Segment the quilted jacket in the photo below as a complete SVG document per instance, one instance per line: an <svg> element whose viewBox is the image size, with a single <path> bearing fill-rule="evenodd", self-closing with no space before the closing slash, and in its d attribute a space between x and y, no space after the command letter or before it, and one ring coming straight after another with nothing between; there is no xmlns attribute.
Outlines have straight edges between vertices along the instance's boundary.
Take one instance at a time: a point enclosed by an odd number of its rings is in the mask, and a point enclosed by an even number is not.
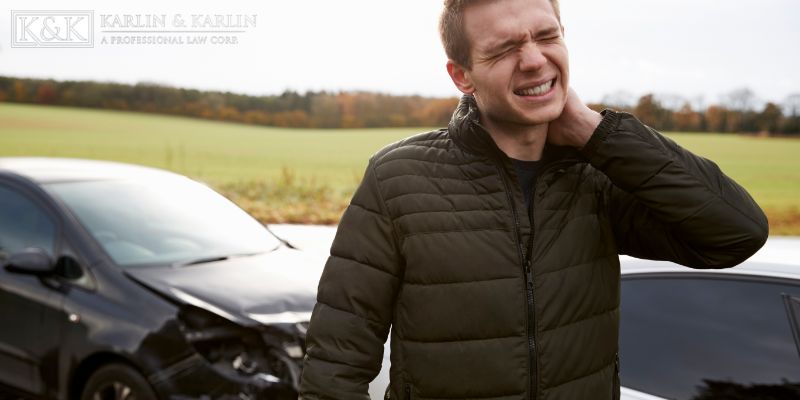
<svg viewBox="0 0 800 400"><path fill-rule="evenodd" d="M511 163L479 123L477 105L471 96L464 96L447 128L411 137L380 150L370 160L364 178L342 218L321 281L308 332L307 351L301 382L302 399L366 400L368 385L381 368L383 345L391 331L391 382L385 397L395 399L565 400L618 398L619 392L617 352L620 296L619 254L673 261L692 268L727 268L742 262L763 245L769 232L765 215L744 189L722 173L713 162L693 154L626 113L608 112L584 149L546 146L531 208L527 209Z"/></svg>

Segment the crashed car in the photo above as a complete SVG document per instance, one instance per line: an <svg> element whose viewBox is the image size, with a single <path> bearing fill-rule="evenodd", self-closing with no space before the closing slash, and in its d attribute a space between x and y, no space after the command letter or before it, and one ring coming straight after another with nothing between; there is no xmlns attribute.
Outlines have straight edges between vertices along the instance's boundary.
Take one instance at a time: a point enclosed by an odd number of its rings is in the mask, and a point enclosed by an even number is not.
<svg viewBox="0 0 800 400"><path fill-rule="evenodd" d="M306 331L325 255L299 251L219 194L204 185L180 175L156 169L101 161L34 158L0 158L0 341L0 390L15 396L60 399L162 399L179 398L296 399Z"/></svg>
<svg viewBox="0 0 800 400"><path fill-rule="evenodd" d="M290 242L279 238L230 202L205 186L182 176L154 169L107 162L47 159L0 158L0 391L24 397L68 399L257 399L296 399L300 368L305 349L305 332L315 300L316 287L336 228L326 226L310 234L309 227L272 227ZM755 256L736 268L720 270L693 270L670 263L622 257L620 352L621 398L627 400L742 398L800 398L800 266L798 238L771 238ZM382 371L370 385L371 398L380 399L388 383L389 347L387 342ZM298 251L291 243L316 251Z"/></svg>

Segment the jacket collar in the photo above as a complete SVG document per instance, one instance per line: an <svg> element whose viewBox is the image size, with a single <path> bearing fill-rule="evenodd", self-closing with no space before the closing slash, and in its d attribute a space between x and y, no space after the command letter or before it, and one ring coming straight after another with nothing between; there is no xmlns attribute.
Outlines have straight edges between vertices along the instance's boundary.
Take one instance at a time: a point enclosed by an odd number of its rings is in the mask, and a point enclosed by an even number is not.
<svg viewBox="0 0 800 400"><path fill-rule="evenodd" d="M477 155L486 156L492 158L499 156L502 152L497 146L485 128L479 122L479 113L474 96L465 94L461 98L457 107L453 114L448 126L449 132L455 143L466 151Z"/></svg>
<svg viewBox="0 0 800 400"><path fill-rule="evenodd" d="M453 140L459 147L468 152L477 155L494 159L504 160L508 158L496 144L486 129L479 121L479 112L475 98L471 95L463 95L448 125L449 134ZM542 160L546 163L562 160L571 160L578 161L584 159L576 149L570 147L545 144Z"/></svg>

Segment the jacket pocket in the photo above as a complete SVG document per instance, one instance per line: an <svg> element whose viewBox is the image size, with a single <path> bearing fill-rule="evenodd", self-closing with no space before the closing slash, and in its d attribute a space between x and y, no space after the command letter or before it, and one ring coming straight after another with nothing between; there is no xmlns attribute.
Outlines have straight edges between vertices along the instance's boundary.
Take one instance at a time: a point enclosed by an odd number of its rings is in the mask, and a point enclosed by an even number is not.
<svg viewBox="0 0 800 400"><path fill-rule="evenodd" d="M615 354L614 369L613 379L612 386L612 394L611 398L614 400L620 400L620 390L619 367L619 357L618 353Z"/></svg>

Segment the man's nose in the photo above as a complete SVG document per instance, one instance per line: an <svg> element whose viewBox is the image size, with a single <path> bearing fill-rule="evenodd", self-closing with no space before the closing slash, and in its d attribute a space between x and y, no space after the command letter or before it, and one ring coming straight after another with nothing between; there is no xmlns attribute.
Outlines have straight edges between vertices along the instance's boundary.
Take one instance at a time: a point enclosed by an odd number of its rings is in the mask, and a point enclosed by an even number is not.
<svg viewBox="0 0 800 400"><path fill-rule="evenodd" d="M521 50L519 67L522 71L539 69L549 61L535 42L527 42L522 46Z"/></svg>

